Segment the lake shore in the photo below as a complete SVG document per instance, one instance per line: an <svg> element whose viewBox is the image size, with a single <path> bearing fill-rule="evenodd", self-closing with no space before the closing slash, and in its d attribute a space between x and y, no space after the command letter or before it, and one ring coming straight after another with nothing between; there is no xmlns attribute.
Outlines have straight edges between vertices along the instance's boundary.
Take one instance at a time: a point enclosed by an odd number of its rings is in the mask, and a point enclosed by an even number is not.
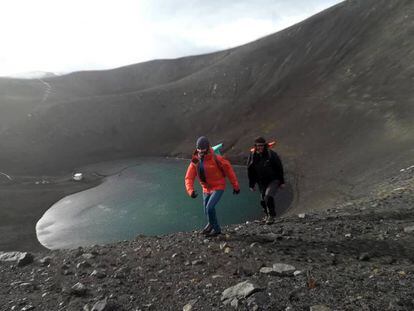
<svg viewBox="0 0 414 311"><path fill-rule="evenodd" d="M18 250L35 251L46 250L37 239L35 227L37 222L42 216L52 205L65 196L97 186L102 182L103 177L93 174L87 174L83 180L78 182L72 180L70 174L58 176L26 177L17 177L10 181L0 183L0 251L11 251Z"/></svg>

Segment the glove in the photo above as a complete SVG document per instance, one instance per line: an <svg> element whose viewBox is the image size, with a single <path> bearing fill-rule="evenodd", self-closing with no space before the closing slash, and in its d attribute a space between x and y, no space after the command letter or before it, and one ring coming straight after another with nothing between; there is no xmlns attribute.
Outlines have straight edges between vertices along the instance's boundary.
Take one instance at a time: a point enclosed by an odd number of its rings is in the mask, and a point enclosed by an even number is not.
<svg viewBox="0 0 414 311"><path fill-rule="evenodd" d="M189 196L194 199L195 198L199 195L195 192L197 191L192 191L191 195Z"/></svg>
<svg viewBox="0 0 414 311"><path fill-rule="evenodd" d="M233 195L238 195L240 193L240 189L233 189Z"/></svg>

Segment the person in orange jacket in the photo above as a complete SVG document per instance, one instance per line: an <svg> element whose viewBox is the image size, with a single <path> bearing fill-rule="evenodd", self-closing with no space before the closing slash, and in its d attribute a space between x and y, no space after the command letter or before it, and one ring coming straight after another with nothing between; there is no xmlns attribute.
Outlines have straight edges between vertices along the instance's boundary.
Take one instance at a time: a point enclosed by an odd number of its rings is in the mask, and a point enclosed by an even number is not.
<svg viewBox="0 0 414 311"><path fill-rule="evenodd" d="M185 178L185 183L187 194L192 198L196 198L198 195L194 189L194 182L197 175L203 190L203 201L204 211L209 223L202 229L202 233L208 236L217 236L222 232L218 222L215 208L224 192L226 184L225 177L229 179L233 187L233 194L240 194L240 189L237 177L229 161L219 155L215 155L207 138L203 136L197 140L196 149L193 155L191 162L188 167Z"/></svg>

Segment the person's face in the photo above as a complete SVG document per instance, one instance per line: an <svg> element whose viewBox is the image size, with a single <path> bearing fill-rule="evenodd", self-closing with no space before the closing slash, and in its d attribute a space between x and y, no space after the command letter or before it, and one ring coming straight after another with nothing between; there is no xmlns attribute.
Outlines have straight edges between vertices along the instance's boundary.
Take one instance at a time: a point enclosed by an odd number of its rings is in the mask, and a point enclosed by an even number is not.
<svg viewBox="0 0 414 311"><path fill-rule="evenodd" d="M255 144L255 145L257 153L263 153L263 152L265 148L265 144L263 143L259 143Z"/></svg>
<svg viewBox="0 0 414 311"><path fill-rule="evenodd" d="M197 149L197 150L199 157L203 158L208 152L208 149Z"/></svg>

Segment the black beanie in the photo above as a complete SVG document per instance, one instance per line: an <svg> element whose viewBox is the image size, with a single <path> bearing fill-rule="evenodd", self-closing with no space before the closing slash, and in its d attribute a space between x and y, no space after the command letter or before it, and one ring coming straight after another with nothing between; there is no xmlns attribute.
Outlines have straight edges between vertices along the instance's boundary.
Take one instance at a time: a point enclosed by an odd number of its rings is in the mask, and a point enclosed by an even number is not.
<svg viewBox="0 0 414 311"><path fill-rule="evenodd" d="M210 145L209 141L208 140L205 136L202 136L197 139L196 148L201 150L208 149L209 149Z"/></svg>
<svg viewBox="0 0 414 311"><path fill-rule="evenodd" d="M256 143L254 144L265 144L266 142L266 140L262 137L257 137L254 142Z"/></svg>

